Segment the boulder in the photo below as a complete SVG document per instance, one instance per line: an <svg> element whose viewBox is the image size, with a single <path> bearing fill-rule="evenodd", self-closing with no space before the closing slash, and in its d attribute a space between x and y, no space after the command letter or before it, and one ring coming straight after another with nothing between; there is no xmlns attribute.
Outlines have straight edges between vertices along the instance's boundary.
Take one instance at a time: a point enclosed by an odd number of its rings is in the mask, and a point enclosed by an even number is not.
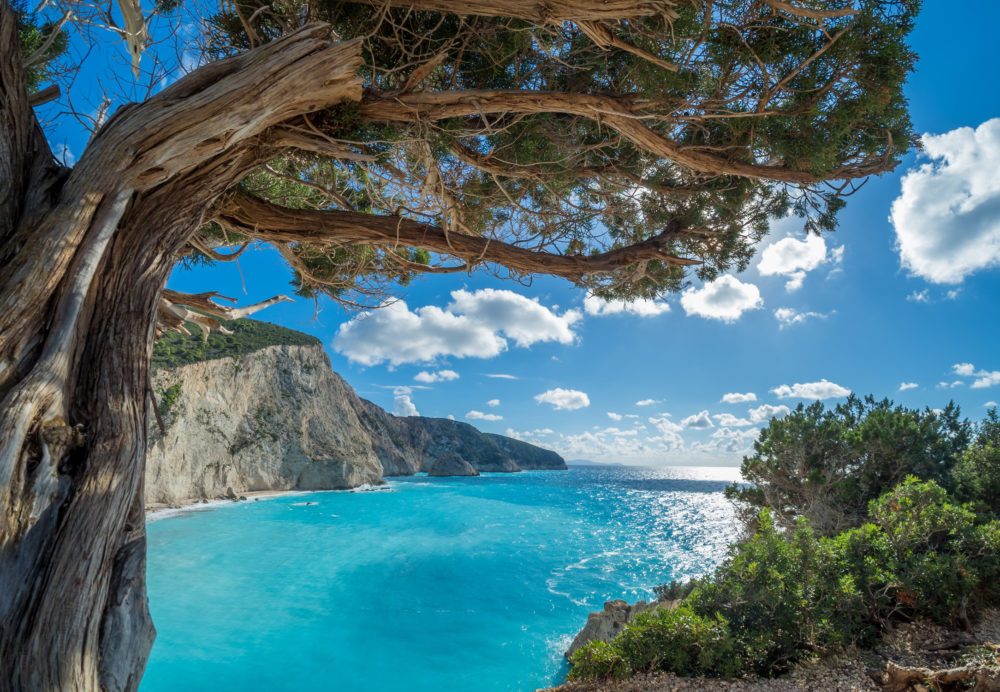
<svg viewBox="0 0 1000 692"><path fill-rule="evenodd" d="M662 605L669 607L675 603L662 604L655 601L651 602L641 601L631 605L621 599L605 602L603 611L590 613L585 626L576 636L565 654L567 658L591 641L596 640L608 642L615 638L629 621L640 613Z"/></svg>
<svg viewBox="0 0 1000 692"><path fill-rule="evenodd" d="M457 453L453 452L440 456L434 463L428 471L428 476L476 476L480 475L477 470Z"/></svg>

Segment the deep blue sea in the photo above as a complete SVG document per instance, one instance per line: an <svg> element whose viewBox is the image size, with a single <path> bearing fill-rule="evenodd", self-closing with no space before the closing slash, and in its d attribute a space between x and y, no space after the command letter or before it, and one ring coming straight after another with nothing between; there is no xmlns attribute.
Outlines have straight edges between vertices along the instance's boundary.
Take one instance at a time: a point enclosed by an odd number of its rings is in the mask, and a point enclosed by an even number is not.
<svg viewBox="0 0 1000 692"><path fill-rule="evenodd" d="M590 612L601 608L604 600L649 598L656 584L709 571L721 559L735 531L731 509L720 492L739 473L733 468L576 467L564 472L540 471L461 478L408 477L389 480L389 491L294 494L179 513L148 523L148 583L150 606L158 634L141 688L142 692L211 690L466 691L523 691L558 684L568 668L561 655Z"/></svg>

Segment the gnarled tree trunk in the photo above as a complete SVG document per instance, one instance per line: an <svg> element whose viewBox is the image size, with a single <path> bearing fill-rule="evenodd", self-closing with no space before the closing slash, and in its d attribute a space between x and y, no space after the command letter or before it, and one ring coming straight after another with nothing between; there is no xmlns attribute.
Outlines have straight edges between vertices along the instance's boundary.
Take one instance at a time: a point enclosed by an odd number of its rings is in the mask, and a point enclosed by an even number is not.
<svg viewBox="0 0 1000 692"><path fill-rule="evenodd" d="M98 133L72 171L55 164L30 108L21 75L15 17L6 0L0 0L0 565L0 690L125 690L137 688L154 635L146 601L143 481L150 356L158 300L177 254L217 198L256 165L280 152L267 129L286 119L360 96L358 43L330 44L328 28L312 25L246 54L201 68L148 101L123 107Z"/></svg>

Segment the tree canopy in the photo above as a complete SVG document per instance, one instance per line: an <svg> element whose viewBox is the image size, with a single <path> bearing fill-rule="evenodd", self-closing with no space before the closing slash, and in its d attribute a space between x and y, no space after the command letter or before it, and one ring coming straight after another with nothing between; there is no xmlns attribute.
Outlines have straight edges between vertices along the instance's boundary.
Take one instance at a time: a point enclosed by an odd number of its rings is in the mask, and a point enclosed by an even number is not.
<svg viewBox="0 0 1000 692"><path fill-rule="evenodd" d="M799 406L787 416L771 420L754 443L754 454L744 458L740 471L749 485L733 484L725 494L739 506L744 522L750 525L763 507L773 512L776 520L787 528L805 516L814 529L827 536L860 525L868 514L869 503L910 475L954 491L957 482L952 474L963 457L967 489L961 500L975 499L981 484L990 482L984 470L993 460L989 439L997 429L989 424L995 411L985 420L975 448L968 449L974 430L953 402L939 410L918 410L895 405L890 400L852 395L844 402L828 409L820 402Z"/></svg>
<svg viewBox="0 0 1000 692"><path fill-rule="evenodd" d="M913 0L861 0L855 7L836 0L729 0L722 2L622 0L616 3L473 3L442 0L368 2L240 0L203 15L202 63L223 60L265 44L286 41L320 21L357 55L358 96L319 104L274 126L268 132L273 154L216 202L183 253L192 261L232 260L217 248L262 241L275 245L293 269L295 290L305 296L325 294L347 303L378 302L387 282L405 282L416 274L467 271L477 267L521 279L540 272L561 275L604 297L651 297L679 289L691 274L708 281L726 270L745 268L770 219L795 212L811 232L831 230L845 198L864 177L892 169L915 140L901 88L915 58L905 42L919 4ZM63 24L22 14L25 54ZM78 2L59 0L51 12L76 12ZM156 11L168 14L182 6L162 0ZM166 90L179 90L197 71Z"/></svg>
<svg viewBox="0 0 1000 692"><path fill-rule="evenodd" d="M389 288L423 274L485 270L523 280L540 273L563 277L602 297L650 298L746 265L772 217L798 213L809 232L830 231L845 200L868 176L891 170L915 141L902 88L915 59L906 42L919 4L914 0L506 0L226 0L146 1L48 0L35 8L0 0L0 497L0 657L6 668L0 689L136 689L154 634L145 598L142 476L151 388L148 366L154 337L194 324L205 333L285 297L242 308L222 307L215 293L185 294L164 289L176 262L229 262L257 243L275 246L290 266L296 291L352 304L378 304ZM91 138L73 166L57 160L42 128L72 117L91 126ZM121 39L123 63L110 73L75 70L108 50L108 35ZM74 107L80 83L106 89L93 108Z"/></svg>

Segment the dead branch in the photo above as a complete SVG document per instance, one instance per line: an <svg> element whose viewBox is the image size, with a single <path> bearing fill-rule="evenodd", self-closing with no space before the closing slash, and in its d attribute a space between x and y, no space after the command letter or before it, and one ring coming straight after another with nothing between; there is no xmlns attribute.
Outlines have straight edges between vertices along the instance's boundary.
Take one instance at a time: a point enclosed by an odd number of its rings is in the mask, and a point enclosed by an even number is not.
<svg viewBox="0 0 1000 692"><path fill-rule="evenodd" d="M184 334L191 335L183 323L192 322L199 327L203 336L203 340L207 340L210 331L217 331L223 334L231 334L216 318L234 320L248 316L279 302L286 301L295 302L285 295L279 295L243 308L232 308L219 305L212 300L219 299L235 303L236 299L219 295L216 291L197 294L187 294L164 288L158 310L157 337L170 330Z"/></svg>

